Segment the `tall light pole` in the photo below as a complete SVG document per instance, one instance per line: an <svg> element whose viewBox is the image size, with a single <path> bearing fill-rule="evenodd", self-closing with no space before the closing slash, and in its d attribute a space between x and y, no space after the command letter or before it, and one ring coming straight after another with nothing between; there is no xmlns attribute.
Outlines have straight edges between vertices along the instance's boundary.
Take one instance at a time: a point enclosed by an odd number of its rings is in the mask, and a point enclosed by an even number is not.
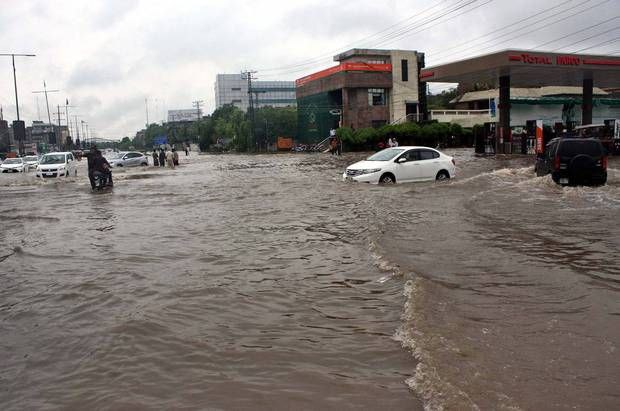
<svg viewBox="0 0 620 411"><path fill-rule="evenodd" d="M0 56L11 56L12 58L12 62L14 78L14 83L15 95L16 105L17 119L19 122L20 118L19 111L18 97L17 86L16 77L15 60L15 56L22 57L34 57L37 55L33 54L19 54L12 53L8 54L0 54Z"/></svg>
<svg viewBox="0 0 620 411"><path fill-rule="evenodd" d="M71 129L72 129L71 124L68 108L75 108L78 106L70 106L67 97L65 107L66 114L67 124L69 134L72 138L73 136Z"/></svg>
<svg viewBox="0 0 620 411"><path fill-rule="evenodd" d="M34 91L31 93L35 94L44 93L46 101L48 117L48 124L52 124L51 119L48 97L48 93L58 92L61 90L48 90L47 91L45 79L43 83L44 85L44 90Z"/></svg>
<svg viewBox="0 0 620 411"><path fill-rule="evenodd" d="M8 54L0 54L0 56L11 56L12 60L12 64L14 77L14 85L16 105L16 110L17 118L16 122L13 122L14 137L19 140L19 146L20 152L23 152L23 140L25 137L25 128L24 123L20 121L19 109L18 96L16 76L15 61L15 56L22 57L35 57L35 54L19 54L12 53ZM11 149L10 134L9 137L8 144L9 152Z"/></svg>

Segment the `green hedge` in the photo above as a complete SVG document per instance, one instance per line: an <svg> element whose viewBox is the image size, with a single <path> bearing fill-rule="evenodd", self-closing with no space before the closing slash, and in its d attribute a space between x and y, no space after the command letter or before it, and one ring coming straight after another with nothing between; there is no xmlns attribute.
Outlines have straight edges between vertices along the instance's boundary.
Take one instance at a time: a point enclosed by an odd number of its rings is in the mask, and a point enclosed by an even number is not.
<svg viewBox="0 0 620 411"><path fill-rule="evenodd" d="M467 138L471 136L471 130L464 129L458 124L432 122L424 124L407 123L392 125L386 125L379 128L367 128L356 130L349 128L341 128L336 131L338 135L344 143L346 149L350 151L375 150L379 147L380 143L386 144L389 138L396 138L400 145L417 145L434 147L439 145L444 146L458 145L462 143L463 137Z"/></svg>

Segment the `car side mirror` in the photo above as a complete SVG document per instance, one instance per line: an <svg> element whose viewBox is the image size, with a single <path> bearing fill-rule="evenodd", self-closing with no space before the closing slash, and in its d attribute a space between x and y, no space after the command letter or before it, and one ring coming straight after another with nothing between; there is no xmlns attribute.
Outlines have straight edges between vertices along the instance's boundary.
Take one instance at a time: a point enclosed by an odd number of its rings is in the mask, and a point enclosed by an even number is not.
<svg viewBox="0 0 620 411"><path fill-rule="evenodd" d="M396 162L400 164L407 162L407 159L405 157L401 157L399 158L398 158Z"/></svg>

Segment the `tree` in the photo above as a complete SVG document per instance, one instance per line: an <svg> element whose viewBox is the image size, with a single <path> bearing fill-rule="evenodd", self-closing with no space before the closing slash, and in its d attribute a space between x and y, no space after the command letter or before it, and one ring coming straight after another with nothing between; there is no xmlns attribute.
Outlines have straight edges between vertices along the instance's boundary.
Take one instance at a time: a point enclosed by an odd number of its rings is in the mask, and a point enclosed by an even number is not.
<svg viewBox="0 0 620 411"><path fill-rule="evenodd" d="M448 109L450 106L450 101L457 97L458 93L457 88L453 88L448 90L443 90L441 93L433 95L434 94L429 94L427 98L428 106L428 110L439 109Z"/></svg>

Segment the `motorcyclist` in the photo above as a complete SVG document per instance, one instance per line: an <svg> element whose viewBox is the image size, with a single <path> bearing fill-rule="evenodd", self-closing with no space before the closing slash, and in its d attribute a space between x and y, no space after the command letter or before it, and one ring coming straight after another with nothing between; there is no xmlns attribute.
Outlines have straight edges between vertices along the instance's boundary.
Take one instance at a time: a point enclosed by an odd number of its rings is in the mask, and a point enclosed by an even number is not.
<svg viewBox="0 0 620 411"><path fill-rule="evenodd" d="M103 156L100 150L95 149L95 154L93 160L93 175L97 172L102 174L106 176L108 181L108 186L113 186L111 167L107 160Z"/></svg>

